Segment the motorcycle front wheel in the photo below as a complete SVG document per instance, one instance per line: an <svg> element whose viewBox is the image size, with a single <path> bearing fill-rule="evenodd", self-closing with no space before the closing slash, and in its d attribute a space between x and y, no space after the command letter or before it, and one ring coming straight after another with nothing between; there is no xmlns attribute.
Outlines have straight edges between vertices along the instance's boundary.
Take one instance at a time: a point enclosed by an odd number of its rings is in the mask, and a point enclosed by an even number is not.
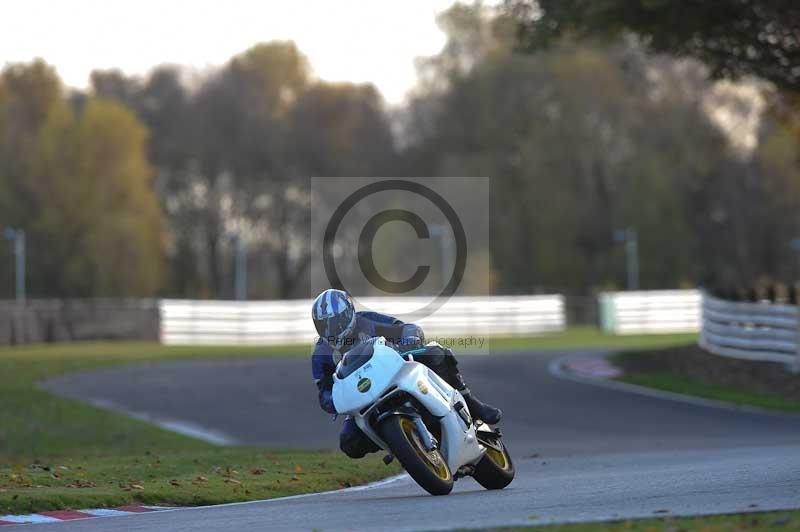
<svg viewBox="0 0 800 532"><path fill-rule="evenodd" d="M408 473L420 486L432 495L445 495L451 492L454 480L451 472L444 458L439 450L427 451L423 444L417 428L413 420L406 416L396 415L389 417L382 422L379 429L381 435L393 454Z"/></svg>

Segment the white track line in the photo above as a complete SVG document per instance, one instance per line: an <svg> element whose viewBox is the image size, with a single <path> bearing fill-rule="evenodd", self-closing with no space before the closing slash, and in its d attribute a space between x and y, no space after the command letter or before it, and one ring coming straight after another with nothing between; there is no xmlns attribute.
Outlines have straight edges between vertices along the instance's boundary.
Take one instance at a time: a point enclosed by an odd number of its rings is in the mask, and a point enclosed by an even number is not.
<svg viewBox="0 0 800 532"><path fill-rule="evenodd" d="M377 481L363 485L344 488L328 491L301 494L269 499L237 502L206 506L186 507L177 508L166 511L179 510L190 510L219 507L227 507L284 501L324 495L330 495L342 493L348 493L372 490L391 484L404 479L410 478L406 472Z"/></svg>
<svg viewBox="0 0 800 532"><path fill-rule="evenodd" d="M52 517L36 514L31 514L29 515L8 515L0 516L0 520L13 523L24 524L53 523L63 522L63 520Z"/></svg>
<svg viewBox="0 0 800 532"><path fill-rule="evenodd" d="M141 512L133 512L117 510L113 509L95 508L96 509L79 510L80 512L89 514L96 517L104 517L119 516L132 515L136 513L143 513Z"/></svg>
<svg viewBox="0 0 800 532"><path fill-rule="evenodd" d="M207 428L191 422L179 420L161 418L146 412L139 412L128 409L110 400L93 398L88 398L84 400L94 406L105 409L123 413L132 417L158 426L167 430L188 436L217 445L228 446L236 445L240 443L237 439L223 432Z"/></svg>

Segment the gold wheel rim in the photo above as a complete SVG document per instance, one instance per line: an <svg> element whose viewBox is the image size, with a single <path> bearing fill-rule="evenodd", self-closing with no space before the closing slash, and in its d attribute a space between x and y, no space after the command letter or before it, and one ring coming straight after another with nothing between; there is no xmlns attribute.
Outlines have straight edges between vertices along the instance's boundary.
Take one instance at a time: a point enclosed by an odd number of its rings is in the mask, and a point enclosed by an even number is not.
<svg viewBox="0 0 800 532"><path fill-rule="evenodd" d="M491 447L486 446L486 453L495 464L503 470L509 470L510 464L505 449L502 445L503 444L498 442L503 451L499 451Z"/></svg>
<svg viewBox="0 0 800 532"><path fill-rule="evenodd" d="M445 481L451 479L451 473L448 466L439 450L426 451L418 433L415 423L410 419L405 417L401 417L400 424L402 430L407 439L412 445L416 453L430 470L439 478Z"/></svg>

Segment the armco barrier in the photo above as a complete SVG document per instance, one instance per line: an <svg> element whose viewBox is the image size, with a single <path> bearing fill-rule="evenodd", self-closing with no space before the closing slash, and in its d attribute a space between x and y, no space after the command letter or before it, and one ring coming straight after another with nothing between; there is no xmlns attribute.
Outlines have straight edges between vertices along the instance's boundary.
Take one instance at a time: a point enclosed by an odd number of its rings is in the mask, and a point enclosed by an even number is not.
<svg viewBox="0 0 800 532"><path fill-rule="evenodd" d="M662 291L644 291L610 292L600 294L598 300L601 329L606 333L613 334L689 333L699 331L701 323L701 293L697 290L664 290Z"/></svg>
<svg viewBox="0 0 800 532"><path fill-rule="evenodd" d="M764 302L735 302L719 299L703 293L702 304L702 328L699 343L704 349L719 355L745 359L770 361L786 363L796 369L800 369L800 311L797 306Z"/></svg>
<svg viewBox="0 0 800 532"><path fill-rule="evenodd" d="M217 301L165 299L160 302L161 326L161 341L165 344L259 344L312 343L316 337L310 317L312 300L248 301ZM499 336L530 335L562 331L566 326L563 296L557 295L529 296L452 297L432 315L416 320L430 337L459 336ZM357 306L394 315L404 315L423 307L428 300L417 298L359 298Z"/></svg>

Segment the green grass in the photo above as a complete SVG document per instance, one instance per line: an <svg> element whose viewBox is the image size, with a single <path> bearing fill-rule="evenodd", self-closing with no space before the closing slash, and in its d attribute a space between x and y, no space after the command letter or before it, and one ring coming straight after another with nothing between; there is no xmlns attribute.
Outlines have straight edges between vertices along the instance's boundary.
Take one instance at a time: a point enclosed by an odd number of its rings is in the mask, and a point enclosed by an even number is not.
<svg viewBox="0 0 800 532"><path fill-rule="evenodd" d="M37 386L37 382L65 373L129 364L148 364L167 360L280 356L308 356L310 346L267 347L167 346L151 343L107 343L99 342L21 346L0 348L0 511L11 513L71 507L114 506L137 501L154 504L205 504L253 499L327 489L376 479L397 472L396 466L388 468L374 457L354 462L339 454L328 452L288 452L235 448L225 449L113 412L50 394ZM491 350L552 349L591 347L629 348L671 345L687 341L688 336L622 337L606 336L591 328L579 328L555 335L530 338L491 339Z"/></svg>
<svg viewBox="0 0 800 532"><path fill-rule="evenodd" d="M160 453L151 452L113 457L90 456L66 458L39 464L19 465L0 471L0 515L10 513L14 514L68 508L110 507L137 503L181 506L204 505L260 499L335 489L377 480L398 471L397 466L387 468L376 454L357 461L335 451L311 452L270 451L236 448L217 448L201 451L189 450Z"/></svg>
<svg viewBox="0 0 800 532"><path fill-rule="evenodd" d="M627 373L617 379L624 382L677 393L728 402L743 406L752 406L769 409L796 412L800 412L800 403L777 396L762 394L753 391L704 383L668 373Z"/></svg>
<svg viewBox="0 0 800 532"><path fill-rule="evenodd" d="M357 462L330 451L268 451L244 448L222 448L185 436L173 433L124 415L55 396L37 387L36 383L45 378L75 371L125 364L187 359L289 355L308 355L308 347L172 347L143 343L77 343L71 344L30 346L0 349L0 513L24 513L50 509L118 506L134 502L183 505L219 503L279 496L330 489L375 480L396 472L396 467L385 467L377 455Z"/></svg>
<svg viewBox="0 0 800 532"><path fill-rule="evenodd" d="M632 372L626 371L618 380L624 382L687 395L728 402L741 406L752 406L767 409L792 412L800 412L800 402L754 390L737 387L718 385L692 379L686 376L671 373L667 371L643 372ZM617 361L621 362L627 357L637 357L648 356L647 352L628 352L615 354L610 358L611 362Z"/></svg>
<svg viewBox="0 0 800 532"><path fill-rule="evenodd" d="M597 523L520 527L489 529L483 530L497 532L678 532L682 531L725 532L768 531L773 532L800 531L800 511L780 511L772 512L677 518L657 518ZM537 516L530 516L531 521L535 522Z"/></svg>
<svg viewBox="0 0 800 532"><path fill-rule="evenodd" d="M198 347L182 346L170 347L147 343L76 343L69 344L28 346L0 349L0 465L55 456L108 455L134 454L156 449L162 451L211 449L211 445L163 430L123 415L52 395L36 386L36 382L49 377L76 371L133 363L144 363L165 360L254 356L268 356L307 353L307 348Z"/></svg>
<svg viewBox="0 0 800 532"><path fill-rule="evenodd" d="M491 350L561 349L582 348L639 349L665 347L686 344L696 341L698 335L694 334L627 335L621 336L607 335L595 327L573 327L562 333L532 337L491 338L489 342Z"/></svg>

